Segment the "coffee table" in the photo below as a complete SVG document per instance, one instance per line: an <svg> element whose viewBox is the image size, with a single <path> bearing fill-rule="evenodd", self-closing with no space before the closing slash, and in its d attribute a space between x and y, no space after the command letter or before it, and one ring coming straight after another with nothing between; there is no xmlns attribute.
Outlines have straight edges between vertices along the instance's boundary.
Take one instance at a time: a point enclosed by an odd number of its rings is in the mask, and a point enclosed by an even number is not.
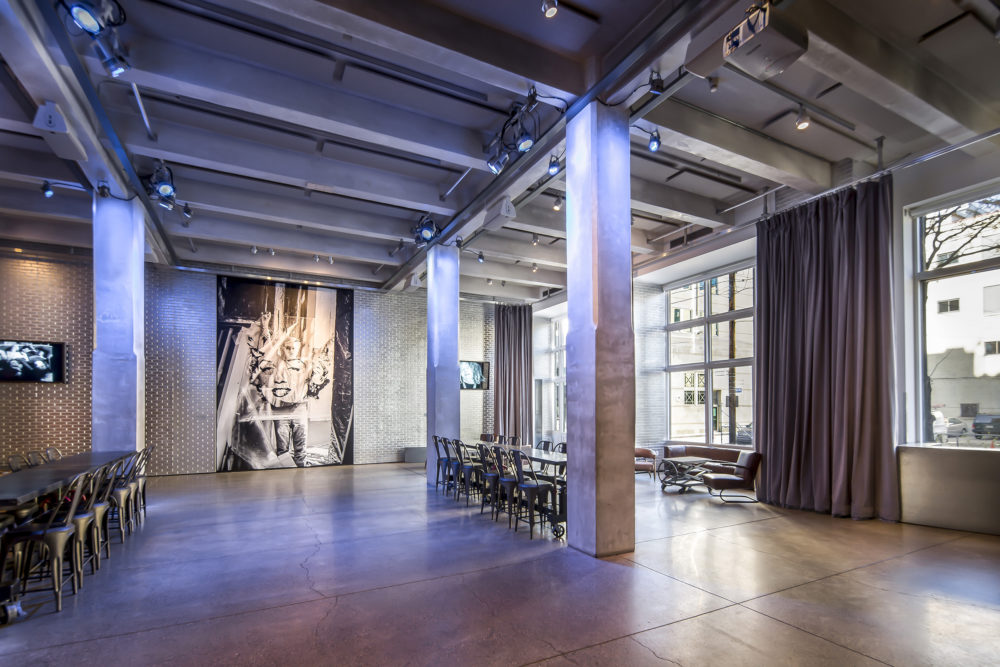
<svg viewBox="0 0 1000 667"><path fill-rule="evenodd" d="M680 456L661 459L657 468L657 474L661 484L661 490L666 490L666 486L679 486L681 494L692 486L702 483L701 476L707 471L700 466L711 459L694 456Z"/></svg>

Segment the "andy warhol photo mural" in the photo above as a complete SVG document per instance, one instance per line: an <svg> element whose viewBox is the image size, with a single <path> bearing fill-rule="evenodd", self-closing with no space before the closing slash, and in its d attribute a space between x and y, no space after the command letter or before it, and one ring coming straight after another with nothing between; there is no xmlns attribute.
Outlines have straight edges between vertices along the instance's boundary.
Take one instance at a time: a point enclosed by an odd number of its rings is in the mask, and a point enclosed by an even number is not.
<svg viewBox="0 0 1000 667"><path fill-rule="evenodd" d="M217 294L217 470L230 471L346 464L353 463L353 291L232 278L219 276Z"/></svg>

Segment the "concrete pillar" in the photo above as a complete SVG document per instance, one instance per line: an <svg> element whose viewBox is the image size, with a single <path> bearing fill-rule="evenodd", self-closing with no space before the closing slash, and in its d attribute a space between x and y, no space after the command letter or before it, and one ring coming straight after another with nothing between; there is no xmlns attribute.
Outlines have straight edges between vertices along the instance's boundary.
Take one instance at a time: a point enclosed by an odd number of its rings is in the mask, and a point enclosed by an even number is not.
<svg viewBox="0 0 1000 667"><path fill-rule="evenodd" d="M141 449L144 445L144 336L143 317L144 285L144 222L142 208L135 203L108 197L101 197L95 193L93 207L93 255L95 336L93 356L92 391L92 446L95 451L109 451Z"/></svg>
<svg viewBox="0 0 1000 667"><path fill-rule="evenodd" d="M632 322L632 282L628 107L610 108L595 102L569 122L567 130L567 244L569 329L567 339L568 545L597 558L634 550L634 482L635 400L634 345Z"/></svg>
<svg viewBox="0 0 1000 667"><path fill-rule="evenodd" d="M437 459L432 436L439 435L450 439L460 437L460 389L458 344L459 304L459 272L460 250L454 246L435 245L428 250L427 259L427 467L428 484L433 486L435 482Z"/></svg>

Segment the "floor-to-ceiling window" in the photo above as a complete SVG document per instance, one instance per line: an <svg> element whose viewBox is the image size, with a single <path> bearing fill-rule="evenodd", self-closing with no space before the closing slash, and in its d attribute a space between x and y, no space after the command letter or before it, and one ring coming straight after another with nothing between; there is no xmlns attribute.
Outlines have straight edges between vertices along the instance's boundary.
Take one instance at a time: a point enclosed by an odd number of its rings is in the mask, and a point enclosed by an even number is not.
<svg viewBox="0 0 1000 667"><path fill-rule="evenodd" d="M1000 193L931 210L918 219L918 296L923 327L922 355L923 381L923 440L976 447L991 446L1000 439Z"/></svg>
<svg viewBox="0 0 1000 667"><path fill-rule="evenodd" d="M750 446L753 440L753 359L754 269L752 264L741 264L665 287L667 346L667 437L668 441Z"/></svg>

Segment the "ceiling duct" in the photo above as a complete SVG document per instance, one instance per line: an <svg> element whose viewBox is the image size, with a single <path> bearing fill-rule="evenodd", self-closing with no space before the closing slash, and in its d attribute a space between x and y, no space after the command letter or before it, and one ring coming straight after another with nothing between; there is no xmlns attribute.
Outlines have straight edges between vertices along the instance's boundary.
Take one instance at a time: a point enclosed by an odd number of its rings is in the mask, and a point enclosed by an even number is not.
<svg viewBox="0 0 1000 667"><path fill-rule="evenodd" d="M759 79L765 80L780 74L788 67L806 53L808 46L808 36L805 30L785 20L781 16L768 11L767 24L749 38L745 31L739 45L724 59ZM733 29L739 31L740 25ZM747 20L753 19L752 14Z"/></svg>

